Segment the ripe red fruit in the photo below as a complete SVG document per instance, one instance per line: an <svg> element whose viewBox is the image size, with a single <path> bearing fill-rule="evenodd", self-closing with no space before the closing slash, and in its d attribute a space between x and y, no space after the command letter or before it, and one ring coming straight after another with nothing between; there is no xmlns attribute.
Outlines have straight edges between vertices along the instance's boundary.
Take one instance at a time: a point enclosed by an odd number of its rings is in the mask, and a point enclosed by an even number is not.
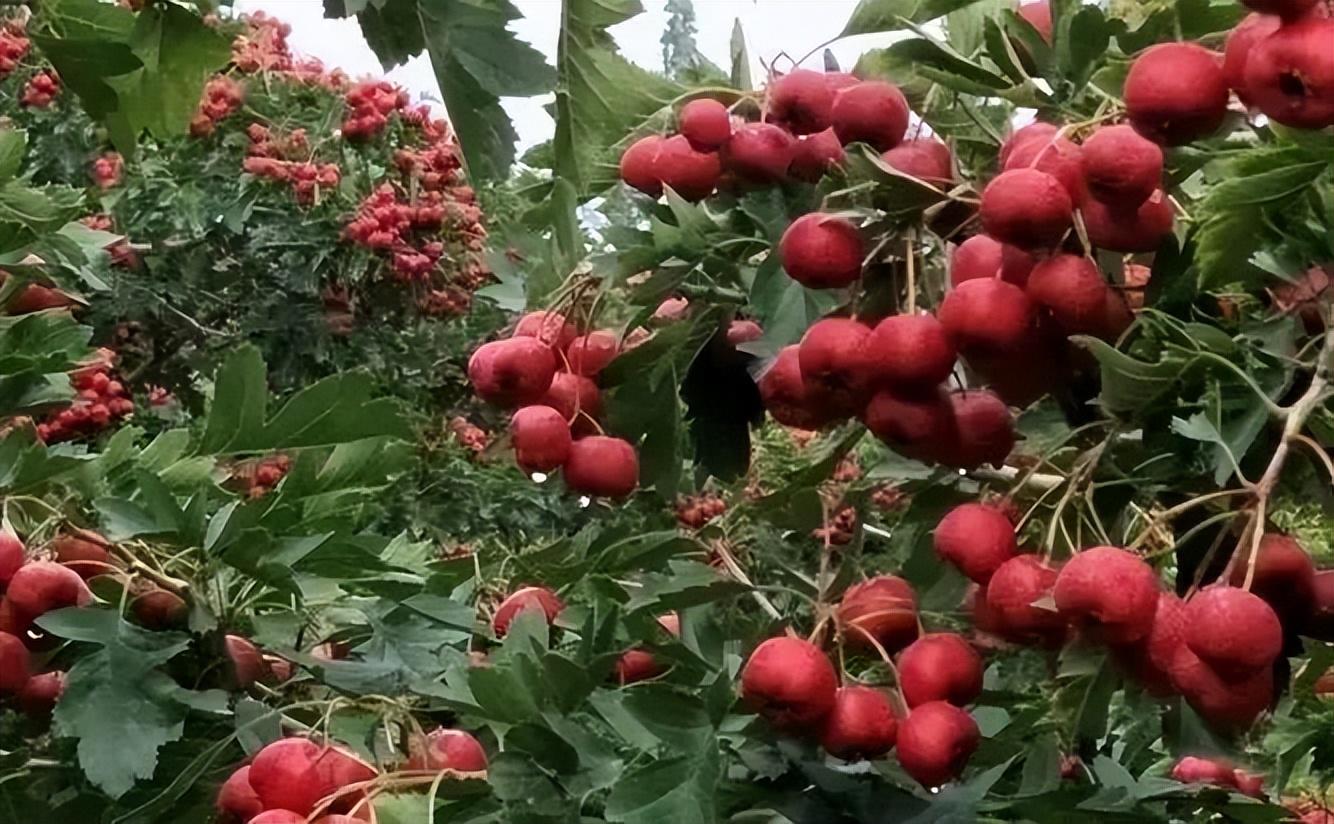
<svg viewBox="0 0 1334 824"><path fill-rule="evenodd" d="M925 787L931 788L944 784L960 776L981 741L980 732L972 716L964 710L942 701L923 704L913 709L900 724L897 745L897 755L900 764L907 773Z"/></svg>
<svg viewBox="0 0 1334 824"><path fill-rule="evenodd" d="M1087 258L1074 255L1060 254L1043 261L1035 266L1029 279L1025 294L1037 305L1047 310L1065 333L1078 334L1094 332L1102 328L1106 313L1108 288L1096 264Z"/></svg>
<svg viewBox="0 0 1334 824"><path fill-rule="evenodd" d="M315 771L320 784L321 798L337 793L339 797L335 806L340 806L353 797L361 794L365 789L357 789L341 792L345 789L374 780L379 773L377 769L353 753L340 747L330 745L323 748L315 764Z"/></svg>
<svg viewBox="0 0 1334 824"><path fill-rule="evenodd" d="M248 822L264 811L264 806L249 781L251 767L247 765L240 768L231 774L221 787L215 802L215 808L224 821Z"/></svg>
<svg viewBox="0 0 1334 824"><path fill-rule="evenodd" d="M487 402L504 407L520 406L538 402L546 393L556 372L556 359L550 347L531 337L517 337L484 344L473 353L468 366L469 379L477 395Z"/></svg>
<svg viewBox="0 0 1334 824"><path fill-rule="evenodd" d="M231 682L237 689L245 690L262 680L267 672L267 668L257 648L248 639L235 635L226 635L224 639L224 649L229 661L229 674Z"/></svg>
<svg viewBox="0 0 1334 824"><path fill-rule="evenodd" d="M130 610L139 624L151 630L165 630L179 628L186 624L189 614L189 608L185 600L173 593L161 588L153 588L136 597L131 603Z"/></svg>
<svg viewBox="0 0 1334 824"><path fill-rule="evenodd" d="M636 141L622 154L619 165L621 179L628 185L655 198L662 194L662 183L657 170L657 155L665 139L659 135L649 135Z"/></svg>
<svg viewBox="0 0 1334 824"><path fill-rule="evenodd" d="M1174 222L1173 206L1162 190L1156 192L1135 211L1118 211L1093 198L1086 199L1081 205L1081 212L1088 237L1093 245L1106 250L1127 253L1144 253L1156 251L1165 239L1172 234Z"/></svg>
<svg viewBox="0 0 1334 824"><path fill-rule="evenodd" d="M904 649L898 661L899 683L909 708L935 701L944 701L961 707L973 702L981 693L983 685L983 670L981 658L963 638L953 633L931 633L923 636Z"/></svg>
<svg viewBox="0 0 1334 824"><path fill-rule="evenodd" d="M784 636L769 639L758 646L747 661L741 673L741 694L743 701L777 728L789 731L807 731L817 728L833 709L838 681L834 668L824 653L817 647L802 639Z"/></svg>
<svg viewBox="0 0 1334 824"><path fill-rule="evenodd" d="M1182 145L1207 136L1218 130L1226 114L1229 92L1217 54L1192 43L1166 43L1154 46L1141 53L1132 64L1126 79L1123 96L1129 118L1136 130L1153 141L1166 145Z"/></svg>
<svg viewBox="0 0 1334 824"><path fill-rule="evenodd" d="M269 809L250 820L249 824L306 824L307 816L303 814L281 809Z"/></svg>
<svg viewBox="0 0 1334 824"><path fill-rule="evenodd" d="M30 663L29 651L20 638L5 632L0 632L0 693L18 693L29 681Z"/></svg>
<svg viewBox="0 0 1334 824"><path fill-rule="evenodd" d="M1251 52L1260 41L1277 31L1281 24L1281 19L1272 15L1253 13L1242 20L1232 31L1227 38L1224 53L1223 71L1226 82L1248 108L1254 105L1254 101L1246 86L1246 69Z"/></svg>
<svg viewBox="0 0 1334 824"><path fill-rule="evenodd" d="M78 573L58 563L42 561L27 563L13 575L6 591L6 599L17 613L30 619L38 617L52 610L75 606L84 606L92 601L92 595Z"/></svg>
<svg viewBox="0 0 1334 824"><path fill-rule="evenodd" d="M795 179L812 183L818 182L831 168L841 166L845 158L845 151L832 127L831 127L820 132L805 136L796 141L792 153L789 174Z"/></svg>
<svg viewBox="0 0 1334 824"><path fill-rule="evenodd" d="M596 377L619 353L619 341L615 333L599 330L576 338L567 346L566 357L571 372L588 377Z"/></svg>
<svg viewBox="0 0 1334 824"><path fill-rule="evenodd" d="M1013 417L1004 402L993 392L986 390L960 390L949 395L954 436L938 459L941 463L961 469L975 469L985 464L1002 465L1014 446L1015 438Z"/></svg>
<svg viewBox="0 0 1334 824"><path fill-rule="evenodd" d="M18 693L17 698L18 704L23 713L32 718L44 718L52 713L64 690L66 678L65 673L60 671L54 671L32 676Z"/></svg>
<svg viewBox="0 0 1334 824"><path fill-rule="evenodd" d="M795 140L790 133L772 123L748 123L737 127L721 151L723 166L743 181L763 185L781 182L786 176L795 152Z"/></svg>
<svg viewBox="0 0 1334 824"><path fill-rule="evenodd" d="M1059 128L1049 123L1037 122L1016 131L1001 148L1001 171L1029 169L1047 173L1059 181L1074 202L1079 202L1086 193L1081 147L1062 135Z"/></svg>
<svg viewBox="0 0 1334 824"><path fill-rule="evenodd" d="M1267 533L1261 537L1250 591L1268 603L1277 613L1285 625L1301 626L1311 611L1315 596L1315 566L1310 556L1294 538L1277 533ZM1233 586L1243 586L1248 572L1250 553L1248 543L1237 551L1241 552L1230 579Z"/></svg>
<svg viewBox="0 0 1334 824"><path fill-rule="evenodd" d="M1035 602L1050 596L1058 575L1058 570L1046 564L1035 555L1019 555L1007 561L998 568L987 585L986 596L988 605L1001 622L1004 636L1019 641L1048 641L1064 636L1065 622L1054 609L1034 606Z"/></svg>
<svg viewBox="0 0 1334 824"><path fill-rule="evenodd" d="M1136 208L1162 186L1163 164L1163 153L1158 145L1144 138L1128 125L1102 126L1084 142L1081 153L1083 174L1091 195L1114 207L1125 208Z"/></svg>
<svg viewBox="0 0 1334 824"><path fill-rule="evenodd" d="M1171 673L1178 648L1184 644L1184 602L1173 592L1160 592L1149 635L1134 644L1114 648L1113 653L1117 660L1152 696L1165 697L1175 694Z"/></svg>
<svg viewBox="0 0 1334 824"><path fill-rule="evenodd" d="M937 317L954 344L966 355L972 352L994 353L999 354L1019 348L1029 336L1034 317L1034 307L1021 288L1001 280L992 278L967 280L949 291L938 309Z"/></svg>
<svg viewBox="0 0 1334 824"><path fill-rule="evenodd" d="M1334 641L1334 570L1321 570L1316 573L1313 583L1313 599L1311 608L1302 633L1318 640ZM4 604L0 603L0 610Z"/></svg>
<svg viewBox="0 0 1334 824"><path fill-rule="evenodd" d="M1160 590L1159 579L1153 569L1138 555L1116 547L1100 546L1081 551L1064 565L1057 578L1053 593L1056 605L1062 617L1098 641L1111 644L1131 644L1147 636L1152 628Z"/></svg>
<svg viewBox="0 0 1334 824"><path fill-rule="evenodd" d="M422 738L416 738L409 742L410 756L404 767L409 770L431 771L452 770L459 772L479 772L487 770L488 761L485 751L475 737L465 731L439 728Z"/></svg>
<svg viewBox="0 0 1334 824"><path fill-rule="evenodd" d="M510 625L521 612L542 612L548 624L553 623L557 617L564 609L565 605L553 591L545 587L529 586L517 590L506 598L501 604L493 617L492 627L496 637L503 638L507 633Z"/></svg>
<svg viewBox="0 0 1334 824"><path fill-rule="evenodd" d="M1234 770L1230 764L1217 760L1188 756L1179 760L1173 767L1171 773L1172 778L1183 783L1195 783L1208 784L1228 788L1236 786Z"/></svg>
<svg viewBox="0 0 1334 824"><path fill-rule="evenodd" d="M897 724L892 707L886 695L879 690L863 686L840 687L835 693L834 706L827 719L821 741L823 747L829 754L846 761L870 760L883 756L895 746Z"/></svg>
<svg viewBox="0 0 1334 824"><path fill-rule="evenodd" d="M638 486L639 474L639 461L634 446L622 439L605 436L588 436L574 442L563 471L566 485L571 491L594 497L624 498L632 494Z"/></svg>
<svg viewBox="0 0 1334 824"><path fill-rule="evenodd" d="M595 421L602 415L602 401L600 392L597 386L590 378L566 372L559 372L554 375L547 391L538 403L554 409L569 423L571 431L577 435L596 431Z"/></svg>
<svg viewBox="0 0 1334 824"><path fill-rule="evenodd" d="M956 437L953 429L952 410L948 396L940 388L920 393L898 393L888 390L882 390L874 395L864 411L862 418L868 429L885 444L901 454L917 460L936 460L947 444L953 443Z"/></svg>
<svg viewBox="0 0 1334 824"><path fill-rule="evenodd" d="M1049 248L1058 244L1071 226L1074 202L1064 186L1056 177L1036 169L1020 168L1000 173L984 190L981 203L981 217L987 233L1000 241L1028 249Z"/></svg>
<svg viewBox="0 0 1334 824"><path fill-rule="evenodd" d="M722 165L717 153L696 150L684 136L676 135L665 140L658 150L656 162L657 173L663 185L687 201L697 201L708 197L717 187L722 171Z"/></svg>
<svg viewBox="0 0 1334 824"><path fill-rule="evenodd" d="M617 662L615 669L615 679L622 685L636 683L657 677L666 671L666 666L650 651L640 648L635 648L625 652ZM677 614L672 613L659 617L658 624L675 638L680 636L680 620Z"/></svg>
<svg viewBox="0 0 1334 824"><path fill-rule="evenodd" d="M317 763L323 748L309 740L302 738L286 738L274 742L261 749L250 766L249 782L266 810L287 810L304 816L310 813L324 795L322 783L317 772Z"/></svg>
<svg viewBox="0 0 1334 824"><path fill-rule="evenodd" d="M820 399L841 416L852 415L863 406L870 392L872 375L868 344L873 330L858 321L846 318L824 318L810 327L803 336L798 348L800 372L810 394Z"/></svg>
<svg viewBox="0 0 1334 824"><path fill-rule="evenodd" d="M24 544L13 530L4 524L0 529L0 590L8 585L13 576L26 562L26 552Z"/></svg>
<svg viewBox="0 0 1334 824"><path fill-rule="evenodd" d="M908 139L893 148L883 153L882 158L886 164L903 173L939 187L948 185L954 180L953 157L951 150L946 144L935 138Z"/></svg>
<svg viewBox="0 0 1334 824"><path fill-rule="evenodd" d="M920 389L934 386L946 380L952 372L957 354L943 326L932 314L905 315L888 316L877 325L865 342L865 353L874 383L892 388Z"/></svg>
<svg viewBox="0 0 1334 824"><path fill-rule="evenodd" d="M730 322L725 335L727 342L734 347L744 343L756 341L763 337L763 328L753 320L743 319L735 319Z"/></svg>
<svg viewBox="0 0 1334 824"><path fill-rule="evenodd" d="M731 134L731 119L727 107L714 99L697 99L689 102L683 107L678 116L679 132L699 151L710 151L717 150L727 142Z"/></svg>
<svg viewBox="0 0 1334 824"><path fill-rule="evenodd" d="M1269 668L1282 649L1282 627L1273 609L1258 596L1239 588L1223 585L1213 585L1199 592L1185 605L1185 645L1223 679L1238 680L1249 678L1258 670Z"/></svg>
<svg viewBox="0 0 1334 824"><path fill-rule="evenodd" d="M1034 258L1022 249L1002 243L986 235L975 235L956 247L951 254L950 274L951 285L956 286L967 280L994 278L998 276L1003 280L1024 289L1035 263Z"/></svg>
<svg viewBox="0 0 1334 824"><path fill-rule="evenodd" d="M107 573L111 559L105 547L91 541L71 535L62 534L53 539L50 546L57 562L73 570L85 580Z"/></svg>
<svg viewBox="0 0 1334 824"><path fill-rule="evenodd" d="M1192 708L1213 727L1225 732L1238 732L1250 728L1259 716L1270 707L1274 697L1274 680L1272 671L1267 668L1256 670L1247 679L1226 681L1184 644L1178 648L1171 672L1173 683Z"/></svg>
<svg viewBox="0 0 1334 824"><path fill-rule="evenodd" d="M892 655L918 637L917 601L911 585L898 576L882 575L849 587L843 595L836 611L836 619L843 632L844 639L852 647L872 651L874 647L867 635Z"/></svg>
<svg viewBox="0 0 1334 824"><path fill-rule="evenodd" d="M1037 30L1044 41L1050 44L1052 40L1053 30L1053 20L1049 0L1037 0L1033 2L1020 3L1017 8L1017 14Z"/></svg>
<svg viewBox="0 0 1334 824"><path fill-rule="evenodd" d="M520 408L511 418L510 429L517 464L527 473L550 472L564 464L568 458L572 443L569 425L562 413L548 406L537 405Z"/></svg>
<svg viewBox="0 0 1334 824"><path fill-rule="evenodd" d="M536 338L557 352L565 350L578 334L574 325L568 322L564 315L558 312L546 310L541 310L524 314L517 322L513 334L513 338Z"/></svg>
<svg viewBox="0 0 1334 824"><path fill-rule="evenodd" d="M831 416L807 386L801 374L797 344L783 348L758 381L762 402L771 416L781 424L801 429L813 430L821 428L831 422Z"/></svg>
<svg viewBox="0 0 1334 824"><path fill-rule="evenodd" d="M1233 778L1236 789L1242 794L1261 799L1265 797L1263 785L1264 781L1263 775L1253 775L1241 769L1234 769Z"/></svg>
<svg viewBox="0 0 1334 824"><path fill-rule="evenodd" d="M1241 0L1243 5L1255 12L1268 15L1273 15L1287 21L1294 21L1300 19L1315 8L1319 0Z"/></svg>
<svg viewBox="0 0 1334 824"><path fill-rule="evenodd" d="M941 519L934 531L934 549L941 558L957 567L970 580L985 585L1000 566L1016 555L1017 547L1013 524L998 508L980 503L966 503L954 508Z"/></svg>
<svg viewBox="0 0 1334 824"><path fill-rule="evenodd" d="M907 101L897 86L883 81L864 81L841 89L835 95L830 116L833 127L842 143L863 142L882 152L889 150L902 141L909 122L909 109Z"/></svg>
<svg viewBox="0 0 1334 824"><path fill-rule="evenodd" d="M815 212L797 219L785 231L781 239L779 249L784 269L790 277L807 287L815 289L839 288L850 285L860 278L865 251L859 230L850 220Z"/></svg>
<svg viewBox="0 0 1334 824"><path fill-rule="evenodd" d="M819 132L829 127L835 91L828 83L823 73L805 69L795 69L789 73L775 79L768 87L768 120L784 127L794 134L801 135Z"/></svg>
<svg viewBox="0 0 1334 824"><path fill-rule="evenodd" d="M1319 129L1334 125L1334 47L1334 19L1310 17L1300 21L1286 24L1253 46L1245 67L1245 86L1256 107L1273 120L1288 126L1307 129Z"/></svg>
<svg viewBox="0 0 1334 824"><path fill-rule="evenodd" d="M1104 307L1099 320L1089 332L1105 341L1114 342L1133 324L1135 317L1122 291L1114 288L1108 288L1105 293L1105 300Z"/></svg>

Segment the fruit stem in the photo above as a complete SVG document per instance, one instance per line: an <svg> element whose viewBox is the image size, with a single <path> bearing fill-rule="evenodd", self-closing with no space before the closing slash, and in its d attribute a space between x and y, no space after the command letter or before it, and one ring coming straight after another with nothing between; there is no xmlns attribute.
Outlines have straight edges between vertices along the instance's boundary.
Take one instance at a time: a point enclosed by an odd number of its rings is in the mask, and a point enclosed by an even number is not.
<svg viewBox="0 0 1334 824"><path fill-rule="evenodd" d="M1198 506L1220 498L1249 493L1249 489L1239 488L1209 493L1197 496L1163 511L1129 544L1128 549L1136 549L1146 541L1157 527Z"/></svg>
<svg viewBox="0 0 1334 824"><path fill-rule="evenodd" d="M896 715L900 718L905 718L908 713L907 703L901 687L899 672L890 655L881 643L867 630L855 623L847 625L863 635L866 641L870 643L876 650L885 664L891 675L894 685L891 695L895 702Z"/></svg>
<svg viewBox="0 0 1334 824"><path fill-rule="evenodd" d="M906 252L905 253L907 282L907 314L911 316L916 314L917 292L916 287L915 246L912 238L908 237L905 241Z"/></svg>
<svg viewBox="0 0 1334 824"><path fill-rule="evenodd" d="M714 546L715 550L730 574L741 583L750 589L752 595L760 606L775 620L782 621L782 615L768 598L756 588L753 583L740 567L724 541L717 541Z"/></svg>

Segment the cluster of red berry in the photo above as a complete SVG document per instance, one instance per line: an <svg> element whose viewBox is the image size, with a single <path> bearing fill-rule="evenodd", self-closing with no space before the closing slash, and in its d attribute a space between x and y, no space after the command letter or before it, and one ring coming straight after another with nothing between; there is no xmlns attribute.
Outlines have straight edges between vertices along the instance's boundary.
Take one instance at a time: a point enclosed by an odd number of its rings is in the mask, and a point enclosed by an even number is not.
<svg viewBox="0 0 1334 824"><path fill-rule="evenodd" d="M134 412L134 402L122 383L111 376L116 357L109 349L99 349L98 362L70 374L71 384L79 394L73 404L56 413L36 427L39 438L46 443L57 443L95 434L108 428L115 422Z"/></svg>
<svg viewBox="0 0 1334 824"><path fill-rule="evenodd" d="M246 129L250 141L242 167L247 173L263 179L290 184L298 203L307 206L315 204L321 191L337 187L341 181L341 168L336 164L317 164L307 159L310 155L309 139L304 129L296 129L285 135L275 136L268 127L255 122Z"/></svg>
<svg viewBox="0 0 1334 824"><path fill-rule="evenodd" d="M437 192L424 192L415 204L401 199L393 185L384 183L368 196L360 205L356 214L344 229L345 237L355 243L372 250L392 253L392 272L395 279L404 282L429 282L445 250L443 242L436 240L414 245L419 233L439 233L443 227L448 213L442 195Z"/></svg>
<svg viewBox="0 0 1334 824"><path fill-rule="evenodd" d="M116 267L130 269L137 268L139 261L138 255L132 247L128 239L122 237L105 248L110 256L112 265ZM114 232L114 220L109 214L95 214L81 218L80 223L94 230L106 232Z"/></svg>
<svg viewBox="0 0 1334 824"><path fill-rule="evenodd" d="M190 125L190 134L195 137L206 137L214 132L216 124L237 111L244 101L244 89L239 83L225 75L216 75L206 84L198 110Z"/></svg>
<svg viewBox="0 0 1334 824"><path fill-rule="evenodd" d="M459 444L474 454L478 454L485 450L491 441L487 432L461 416L456 416L448 422L447 427Z"/></svg>
<svg viewBox="0 0 1334 824"><path fill-rule="evenodd" d="M93 162L91 169L91 176L95 184L104 191L116 187L121 183L124 167L123 157L117 152L110 151L104 153Z"/></svg>
<svg viewBox="0 0 1334 824"><path fill-rule="evenodd" d="M348 111L341 128L344 138L355 141L371 138L383 131L388 124L390 115L407 107L409 100L407 92L384 80L359 82L346 92L345 101Z"/></svg>
<svg viewBox="0 0 1334 824"><path fill-rule="evenodd" d="M678 499L675 508L676 518L681 525L689 529L700 529L713 520L723 515L727 509L726 502L717 493L707 492L699 495L686 496Z"/></svg>
<svg viewBox="0 0 1334 824"><path fill-rule="evenodd" d="M420 188L426 191L442 191L456 184L462 165L457 143L451 140L446 133L445 139L435 140L423 149L397 149L394 154L395 165L403 174L416 178Z"/></svg>
<svg viewBox="0 0 1334 824"><path fill-rule="evenodd" d="M561 469L567 489L591 497L625 498L638 487L639 461L634 445L624 440L602 434L598 421L602 411L602 397L595 378L620 353L620 342L613 332L598 330L582 335L561 313L541 310L521 317L511 338L488 342L474 352L468 364L468 377L478 397L501 408L515 408L510 429L517 464L527 473L548 473Z"/></svg>
<svg viewBox="0 0 1334 824"><path fill-rule="evenodd" d="M908 503L908 495L895 485L884 485L874 490L871 496L871 504L883 513L893 513L905 509Z"/></svg>
<svg viewBox="0 0 1334 824"><path fill-rule="evenodd" d="M61 83L54 70L48 70L39 71L31 77L26 84L20 101L22 106L30 108L45 108L49 107L61 90Z"/></svg>
<svg viewBox="0 0 1334 824"><path fill-rule="evenodd" d="M276 454L242 465L234 471L233 476L243 484L248 498L257 499L269 494L278 485L291 469L292 462L290 456L283 454Z"/></svg>
<svg viewBox="0 0 1334 824"><path fill-rule="evenodd" d="M26 36L21 22L11 21L0 32L0 79L5 78L16 69L19 63L27 54L30 48L30 41Z"/></svg>
<svg viewBox="0 0 1334 824"><path fill-rule="evenodd" d="M851 506L842 506L825 524L812 530L811 537L820 543L835 546L844 546L851 543L856 534L858 523L856 509Z"/></svg>
<svg viewBox="0 0 1334 824"><path fill-rule="evenodd" d="M232 45L232 61L240 71L247 73L289 71L294 63L286 40L291 32L291 26L262 12L258 11L241 17L247 28L246 33L236 38Z"/></svg>

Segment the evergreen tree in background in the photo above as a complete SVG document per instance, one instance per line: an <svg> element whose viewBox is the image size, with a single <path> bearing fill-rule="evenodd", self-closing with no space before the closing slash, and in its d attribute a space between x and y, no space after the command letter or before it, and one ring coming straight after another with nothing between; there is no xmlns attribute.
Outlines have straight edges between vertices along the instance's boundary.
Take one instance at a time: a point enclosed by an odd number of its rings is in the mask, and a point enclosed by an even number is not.
<svg viewBox="0 0 1334 824"><path fill-rule="evenodd" d="M697 31L692 0L668 0L666 6L669 16L667 26L661 38L663 49L664 72L671 78L678 79L687 73L698 69L707 62L698 50L695 38Z"/></svg>

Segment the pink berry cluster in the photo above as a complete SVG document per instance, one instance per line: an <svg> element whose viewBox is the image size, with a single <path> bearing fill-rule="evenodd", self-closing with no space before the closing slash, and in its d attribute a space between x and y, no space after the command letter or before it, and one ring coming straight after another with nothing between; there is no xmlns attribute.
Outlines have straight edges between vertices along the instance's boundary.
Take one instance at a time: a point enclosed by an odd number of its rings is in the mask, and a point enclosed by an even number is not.
<svg viewBox="0 0 1334 824"><path fill-rule="evenodd" d="M401 282L430 282L444 251L444 244L438 240L419 242L421 235L438 234L444 225L447 213L440 193L426 192L414 203L401 199L393 184L382 184L360 204L356 214L344 229L345 238L368 249L390 254L392 278Z"/></svg>
<svg viewBox="0 0 1334 824"><path fill-rule="evenodd" d="M104 153L92 162L91 176L96 186L105 191L121 184L124 168L124 159L118 152L110 151Z"/></svg>
<svg viewBox="0 0 1334 824"><path fill-rule="evenodd" d="M347 139L355 141L369 139L384 130L388 124L390 115L406 108L409 101L408 93L386 80L359 82L345 93L347 112L342 125L342 134Z"/></svg>
<svg viewBox="0 0 1334 824"><path fill-rule="evenodd" d="M492 440L485 430L477 426L462 416L455 416L448 422L447 427L449 431L460 445L474 454L479 454L487 448Z"/></svg>
<svg viewBox="0 0 1334 824"><path fill-rule="evenodd" d="M232 46L232 61L240 71L248 73L289 71L294 63L286 39L291 33L290 25L259 11L241 17L247 28L246 33L236 38Z"/></svg>
<svg viewBox="0 0 1334 824"><path fill-rule="evenodd" d="M699 495L684 496L678 499L675 506L675 514L678 522L687 529L700 529L715 519L722 516L727 511L727 505L721 496L712 492L706 492Z"/></svg>
<svg viewBox="0 0 1334 824"><path fill-rule="evenodd" d="M288 159L294 157L310 157L310 149L307 135L304 129L294 130L286 135L274 135L268 127L255 123L248 127L247 134L250 141L243 167L246 172L260 178L289 184L299 204L306 206L314 205L318 201L320 192L336 188L341 181L341 169L337 164Z"/></svg>
<svg viewBox="0 0 1334 824"><path fill-rule="evenodd" d="M97 352L98 361L71 374L71 384L78 394L73 404L55 413L37 427L38 438L47 443L58 443L92 435L105 430L117 421L133 413L135 403L121 381L114 379L113 372L116 356L111 350L102 349Z"/></svg>
<svg viewBox="0 0 1334 824"><path fill-rule="evenodd" d="M436 139L423 149L397 149L394 154L394 162L400 172L417 180L421 188L427 191L442 191L457 184L462 166L458 147L447 132L443 138Z"/></svg>
<svg viewBox="0 0 1334 824"><path fill-rule="evenodd" d="M217 124L237 111L244 101L244 89L239 83L225 75L217 75L206 84L198 110L190 125L190 134L195 137L205 137L213 133Z"/></svg>
<svg viewBox="0 0 1334 824"><path fill-rule="evenodd" d="M49 107L61 90L60 80L54 71L47 69L34 74L25 85L20 102L23 107L42 109Z"/></svg>
<svg viewBox="0 0 1334 824"><path fill-rule="evenodd" d="M0 79L4 78L14 71L30 50L30 41L25 35L21 24L12 28L8 24L0 33Z"/></svg>

